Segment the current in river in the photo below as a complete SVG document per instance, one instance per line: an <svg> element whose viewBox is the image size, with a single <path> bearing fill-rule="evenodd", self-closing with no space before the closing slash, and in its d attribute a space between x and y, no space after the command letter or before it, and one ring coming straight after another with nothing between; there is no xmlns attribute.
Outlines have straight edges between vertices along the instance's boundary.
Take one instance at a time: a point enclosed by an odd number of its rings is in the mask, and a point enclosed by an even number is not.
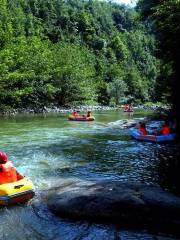
<svg viewBox="0 0 180 240"><path fill-rule="evenodd" d="M120 111L109 111L95 112L94 115L96 119L94 122L76 122L68 121L68 114L24 115L2 118L0 120L0 149L7 153L19 172L24 175L28 176L34 183L36 190L36 197L29 203L21 206L7 207L0 208L1 221L0 232L0 239L5 240L13 239L14 240L44 240L69 240L80 239L84 240L97 239L114 239L115 229L111 226L93 224L90 227L88 223L74 223L67 220L57 219L47 210L45 205L40 204L39 196L42 191L55 185L57 181L67 181L71 179L90 181L107 180L132 181L158 185L167 190L173 192L178 193L177 186L178 170L176 170L176 160L178 153L178 147L176 143L170 143L162 144L138 141L131 138L128 128L122 129L116 122L121 119L132 120L130 119L144 117L153 113L142 110L136 110L135 113L130 115L119 110ZM35 208L33 202L39 202Z"/></svg>

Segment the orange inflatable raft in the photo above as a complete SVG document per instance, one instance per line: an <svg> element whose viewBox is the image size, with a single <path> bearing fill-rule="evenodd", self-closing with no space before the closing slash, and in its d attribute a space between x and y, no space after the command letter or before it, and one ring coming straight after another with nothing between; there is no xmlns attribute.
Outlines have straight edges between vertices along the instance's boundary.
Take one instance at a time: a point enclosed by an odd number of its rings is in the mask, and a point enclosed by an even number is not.
<svg viewBox="0 0 180 240"><path fill-rule="evenodd" d="M68 119L71 121L93 121L96 119L92 116L90 117L82 116L84 115L78 116L76 116L70 115Z"/></svg>

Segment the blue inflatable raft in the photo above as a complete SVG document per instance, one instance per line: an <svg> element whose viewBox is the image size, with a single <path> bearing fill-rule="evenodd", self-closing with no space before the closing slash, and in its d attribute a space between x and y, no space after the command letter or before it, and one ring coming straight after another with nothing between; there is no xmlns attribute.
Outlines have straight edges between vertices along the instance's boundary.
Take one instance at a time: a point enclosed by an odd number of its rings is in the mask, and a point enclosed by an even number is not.
<svg viewBox="0 0 180 240"><path fill-rule="evenodd" d="M136 139L139 140L145 141L158 142L164 142L171 141L175 140L176 136L176 134L172 133L173 134L163 135L143 135L138 131L140 130L136 129L132 128L134 129L130 129L131 136Z"/></svg>

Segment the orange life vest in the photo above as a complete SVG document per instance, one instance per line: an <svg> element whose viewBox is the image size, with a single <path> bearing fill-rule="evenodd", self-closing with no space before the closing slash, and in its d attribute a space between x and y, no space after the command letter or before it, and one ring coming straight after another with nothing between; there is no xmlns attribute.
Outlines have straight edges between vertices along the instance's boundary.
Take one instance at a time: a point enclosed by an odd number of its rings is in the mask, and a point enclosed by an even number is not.
<svg viewBox="0 0 180 240"><path fill-rule="evenodd" d="M78 113L74 111L71 115L75 117L77 114Z"/></svg>
<svg viewBox="0 0 180 240"><path fill-rule="evenodd" d="M17 181L18 180L17 178L17 174L16 169L11 162L7 161L9 162L3 163L5 164L0 164L0 184L8 183Z"/></svg>
<svg viewBox="0 0 180 240"><path fill-rule="evenodd" d="M170 130L168 126L164 126L163 128L162 126L161 134L166 135L170 134Z"/></svg>
<svg viewBox="0 0 180 240"><path fill-rule="evenodd" d="M141 134L146 135L147 135L147 130L144 128L140 127L139 130Z"/></svg>

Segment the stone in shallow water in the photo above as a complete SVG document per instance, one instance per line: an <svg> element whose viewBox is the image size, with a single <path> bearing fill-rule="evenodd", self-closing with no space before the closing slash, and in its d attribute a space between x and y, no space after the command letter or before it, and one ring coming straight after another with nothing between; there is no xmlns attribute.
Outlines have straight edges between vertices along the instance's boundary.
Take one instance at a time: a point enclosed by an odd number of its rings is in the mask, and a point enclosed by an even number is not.
<svg viewBox="0 0 180 240"><path fill-rule="evenodd" d="M138 183L133 183L114 181L102 181L104 182L91 183L75 182L65 186L66 187L61 186L51 190L51 194L46 198L49 209L58 216L62 217L66 217L74 219L84 219L94 221L105 222L103 221L119 223L122 226L141 226L150 228L162 229L175 232L180 232L180 199L172 194L164 191L160 187L146 185Z"/></svg>

